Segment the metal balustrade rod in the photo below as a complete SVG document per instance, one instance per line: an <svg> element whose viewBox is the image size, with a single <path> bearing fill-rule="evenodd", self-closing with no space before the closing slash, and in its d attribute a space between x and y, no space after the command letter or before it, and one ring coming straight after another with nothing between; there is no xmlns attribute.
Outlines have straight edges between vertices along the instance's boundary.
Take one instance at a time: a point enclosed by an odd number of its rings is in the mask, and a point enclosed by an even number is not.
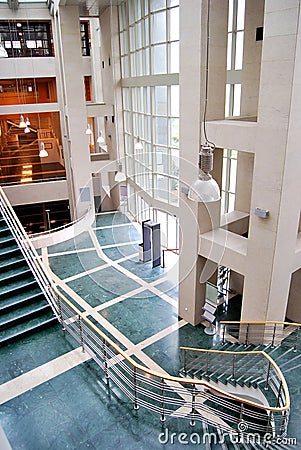
<svg viewBox="0 0 301 450"><path fill-rule="evenodd" d="M104 370L106 379L109 379L108 367L107 356L107 347L106 343L105 338L103 338L102 343L103 356L104 364Z"/></svg>
<svg viewBox="0 0 301 450"><path fill-rule="evenodd" d="M137 394L137 370L135 366L134 369L133 374L134 390L134 409L137 410L139 409Z"/></svg>
<svg viewBox="0 0 301 450"><path fill-rule="evenodd" d="M195 416L196 408L195 410L196 393L196 388L194 383L192 386L191 403L192 408L191 411L191 417L190 424L191 426L195 426Z"/></svg>
<svg viewBox="0 0 301 450"><path fill-rule="evenodd" d="M183 351L184 351L184 374L186 377L187 373L187 356L185 348Z"/></svg>
<svg viewBox="0 0 301 450"><path fill-rule="evenodd" d="M222 341L222 345L226 344L225 343L225 339L226 325L224 325L223 328Z"/></svg>
<svg viewBox="0 0 301 450"><path fill-rule="evenodd" d="M236 355L233 355L232 358L232 376L231 380L234 381L235 379L235 373L236 359Z"/></svg>
<svg viewBox="0 0 301 450"><path fill-rule="evenodd" d="M283 384L281 380L278 390L278 394L277 397L276 408L280 406L280 401L282 390L282 386Z"/></svg>
<svg viewBox="0 0 301 450"><path fill-rule="evenodd" d="M245 345L247 346L248 345L248 341L249 329L249 324L247 324L246 336L245 341Z"/></svg>
<svg viewBox="0 0 301 450"><path fill-rule="evenodd" d="M209 371L209 352L206 352L206 375L208 375Z"/></svg>
<svg viewBox="0 0 301 450"><path fill-rule="evenodd" d="M268 390L269 382L271 367L271 362L269 361L267 373L266 381L264 389L267 390Z"/></svg>
<svg viewBox="0 0 301 450"><path fill-rule="evenodd" d="M298 327L296 333L296 337L294 345L294 352L298 351L297 350L298 343L299 337L300 327Z"/></svg>
<svg viewBox="0 0 301 450"><path fill-rule="evenodd" d="M272 348L274 347L275 339L277 325L276 323L274 324L273 333L271 346Z"/></svg>
<svg viewBox="0 0 301 450"><path fill-rule="evenodd" d="M59 296L57 296L57 301L59 312L59 314L60 322L62 326L62 330L65 331L64 321L63 317L62 308L61 302Z"/></svg>
<svg viewBox="0 0 301 450"><path fill-rule="evenodd" d="M80 339L82 348L82 352L85 352L84 344L84 340L82 328L81 319L80 315L78 315L78 322L80 334Z"/></svg>
<svg viewBox="0 0 301 450"><path fill-rule="evenodd" d="M160 417L161 422L165 422L166 419L165 414L165 389L164 380L162 377L162 384L161 395L162 399L161 404L162 411L161 412L161 419Z"/></svg>

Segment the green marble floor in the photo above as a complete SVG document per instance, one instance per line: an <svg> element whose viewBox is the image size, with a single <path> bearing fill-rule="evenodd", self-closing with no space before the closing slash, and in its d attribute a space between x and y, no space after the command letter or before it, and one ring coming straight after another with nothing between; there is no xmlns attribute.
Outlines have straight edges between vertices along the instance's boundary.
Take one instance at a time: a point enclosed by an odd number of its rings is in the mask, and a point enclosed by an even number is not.
<svg viewBox="0 0 301 450"><path fill-rule="evenodd" d="M139 351L170 374L177 376L182 363L179 346L211 348L219 342L219 336L207 336L202 325L194 327L179 320L177 308L177 287L169 267L152 269L150 263L141 263L138 259L138 243L141 239L138 229L122 213L98 214L92 229L72 240L48 248L50 268L59 279L58 288L80 308L92 321L124 350L147 342ZM111 382L107 383L102 372L95 362L89 360L69 369L58 375L51 375L42 383L10 399L0 406L0 422L13 450L42 450L89 449L104 450L121 448L127 450L170 449L191 448L209 449L208 444L180 443L178 438L181 433L186 433L188 437L193 433L201 437L204 431L202 423L197 422L194 428L190 427L189 421L170 418L162 425L157 415L142 409L135 411L131 402ZM2 384L51 362L75 349L77 344L57 326L0 349L0 379ZM301 371L285 365L291 389L293 406L288 436L301 438L299 427L301 408L301 383L296 375ZM238 304L229 311L235 315ZM99 244L94 245L93 232ZM211 448L225 450L221 445ZM114 330L118 330L118 337L112 334ZM137 354L135 358L140 362Z"/></svg>

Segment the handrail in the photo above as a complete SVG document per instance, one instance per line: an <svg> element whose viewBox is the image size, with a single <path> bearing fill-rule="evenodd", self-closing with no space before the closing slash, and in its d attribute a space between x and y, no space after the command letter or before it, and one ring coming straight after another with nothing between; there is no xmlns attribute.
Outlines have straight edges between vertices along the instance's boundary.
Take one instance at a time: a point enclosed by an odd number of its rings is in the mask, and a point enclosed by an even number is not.
<svg viewBox="0 0 301 450"><path fill-rule="evenodd" d="M35 238L47 235L52 234L56 232L60 231L76 224L87 217L90 214L91 210L91 204L88 209L82 216L78 218L73 221L59 227L54 228L40 232L31 234L29 237L31 240Z"/></svg>
<svg viewBox="0 0 301 450"><path fill-rule="evenodd" d="M268 354L263 351L259 350L255 351L240 351L238 352L225 350L204 349L187 347L183 346L185 347L180 347L180 350L186 351L190 351L202 353L208 353L224 355L234 355L238 356L245 355L260 355L267 359L269 363L273 366L279 377L283 387L285 394L286 403L284 407L275 408L271 407L264 406L261 404L256 404L256 408L272 411L277 411L279 412L284 411L290 408L290 399L288 387L285 379L283 375L281 370L274 360ZM246 401L246 403L250 404L251 406L255 406L255 402L250 402Z"/></svg>
<svg viewBox="0 0 301 450"><path fill-rule="evenodd" d="M53 283L45 269L37 253L17 216L10 203L1 186L0 187L0 210L3 216L6 220L12 233L18 244L22 253L33 273L40 287L53 310L54 314L58 317L58 312L56 308L56 299L53 290L50 288Z"/></svg>
<svg viewBox="0 0 301 450"><path fill-rule="evenodd" d="M225 333L237 333L238 341L246 343L256 343L256 345L261 344L274 346L276 345L291 346L295 352L299 346L300 349L301 328L301 324L296 322L276 321L220 321L219 325L220 327L220 333L222 336L222 341L225 342Z"/></svg>
<svg viewBox="0 0 301 450"><path fill-rule="evenodd" d="M69 300L55 287L50 275L45 268L12 208L2 188L0 186L0 209L21 249L41 288L63 328L67 330L81 345L83 351L87 351L104 371L106 379L110 378L132 401L135 409L141 406L160 414L163 422L166 415L190 419L192 426L195 420L204 420L227 431L231 430L240 423L240 407L232 403L254 407L261 410L262 414L257 411L255 415L250 409L247 416L253 418L259 416L265 421L267 412L273 415L273 428L278 436L286 433L289 410L289 395L283 378L285 397L283 406L276 407L264 406L245 398L231 394L215 386L204 380L199 380L174 376L145 367L135 361L93 323ZM260 433L266 433L267 425L257 424L252 423ZM238 414L237 416L222 411L223 404L230 410ZM266 358L274 368L278 367L267 354Z"/></svg>

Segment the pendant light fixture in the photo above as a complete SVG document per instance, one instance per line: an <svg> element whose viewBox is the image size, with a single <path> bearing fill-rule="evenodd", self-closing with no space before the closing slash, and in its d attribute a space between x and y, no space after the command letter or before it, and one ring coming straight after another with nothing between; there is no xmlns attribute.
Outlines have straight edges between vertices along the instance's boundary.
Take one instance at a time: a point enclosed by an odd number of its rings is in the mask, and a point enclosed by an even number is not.
<svg viewBox="0 0 301 450"><path fill-rule="evenodd" d="M40 142L40 146L39 157L41 158L48 157L48 153L46 149L45 150L45 145L43 141Z"/></svg>
<svg viewBox="0 0 301 450"><path fill-rule="evenodd" d="M121 182L126 181L126 176L122 170L122 164L119 162L118 166L118 170L115 176L115 181L117 182Z"/></svg>
<svg viewBox="0 0 301 450"><path fill-rule="evenodd" d="M25 123L27 127L31 125L29 124L31 124L29 119L27 115L25 122Z"/></svg>
<svg viewBox="0 0 301 450"><path fill-rule="evenodd" d="M97 139L97 142L100 146L100 144L104 144L105 142L105 140L102 134L102 130L101 132L100 130L99 135Z"/></svg>
<svg viewBox="0 0 301 450"><path fill-rule="evenodd" d="M28 126L26 126L25 130L24 128L24 133L30 133L30 130Z"/></svg>
<svg viewBox="0 0 301 450"><path fill-rule="evenodd" d="M86 134L88 135L92 135L92 131L89 122L87 125Z"/></svg>
<svg viewBox="0 0 301 450"><path fill-rule="evenodd" d="M137 142L135 144L135 150L143 150L143 146L140 140L139 135L137 138Z"/></svg>
<svg viewBox="0 0 301 450"><path fill-rule="evenodd" d="M26 123L24 119L24 116L22 115L20 115L20 120L19 127L22 128L26 128L27 124L26 126Z"/></svg>
<svg viewBox="0 0 301 450"><path fill-rule="evenodd" d="M205 143L201 145L201 149L199 153L199 174L198 178L190 187L188 191L188 197L191 201L208 203L216 201L220 199L220 189L217 182L212 177L210 173L213 169L213 161L215 145L214 143L208 140L206 129L206 118L208 98L208 84L209 62L209 44L210 32L209 28L210 10L210 0L208 0L207 15L207 24L206 55L205 80L205 98L203 122L203 131Z"/></svg>

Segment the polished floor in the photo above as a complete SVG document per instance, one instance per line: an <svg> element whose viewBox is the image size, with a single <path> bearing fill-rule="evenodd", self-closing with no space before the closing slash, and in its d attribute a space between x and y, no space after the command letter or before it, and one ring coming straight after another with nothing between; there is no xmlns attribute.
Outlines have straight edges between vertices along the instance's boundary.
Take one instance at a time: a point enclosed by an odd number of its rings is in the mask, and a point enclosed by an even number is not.
<svg viewBox="0 0 301 450"><path fill-rule="evenodd" d="M102 450L122 448L126 450L175 449L186 447L208 449L208 445L191 443L184 444L179 441L180 433L203 435L203 424L198 422L192 430L188 421L168 418L163 427L158 416L140 408L135 411L131 402L111 383L107 384L99 368L59 326L51 328L0 349L0 423L13 450L40 450L91 449ZM74 239L54 246L43 252L44 262L48 263L59 289L75 303L81 311L96 323L124 349L148 367L177 375L181 366L181 357L179 349L181 345L210 348L220 340L218 336L211 337L205 334L203 325L192 327L177 316L177 258L170 255L165 268L159 267L152 269L150 263L140 263L138 256L138 244L141 239L139 230L121 213L105 213L98 215L93 228ZM301 382L296 375L300 374L301 360L297 354L292 365L289 352L282 357L283 367L289 385L293 404L288 436L299 438L301 447L301 435L299 428L301 409ZM0 449L5 449L0 432ZM211 446L217 450L231 447ZM235 448L253 448L247 446Z"/></svg>

